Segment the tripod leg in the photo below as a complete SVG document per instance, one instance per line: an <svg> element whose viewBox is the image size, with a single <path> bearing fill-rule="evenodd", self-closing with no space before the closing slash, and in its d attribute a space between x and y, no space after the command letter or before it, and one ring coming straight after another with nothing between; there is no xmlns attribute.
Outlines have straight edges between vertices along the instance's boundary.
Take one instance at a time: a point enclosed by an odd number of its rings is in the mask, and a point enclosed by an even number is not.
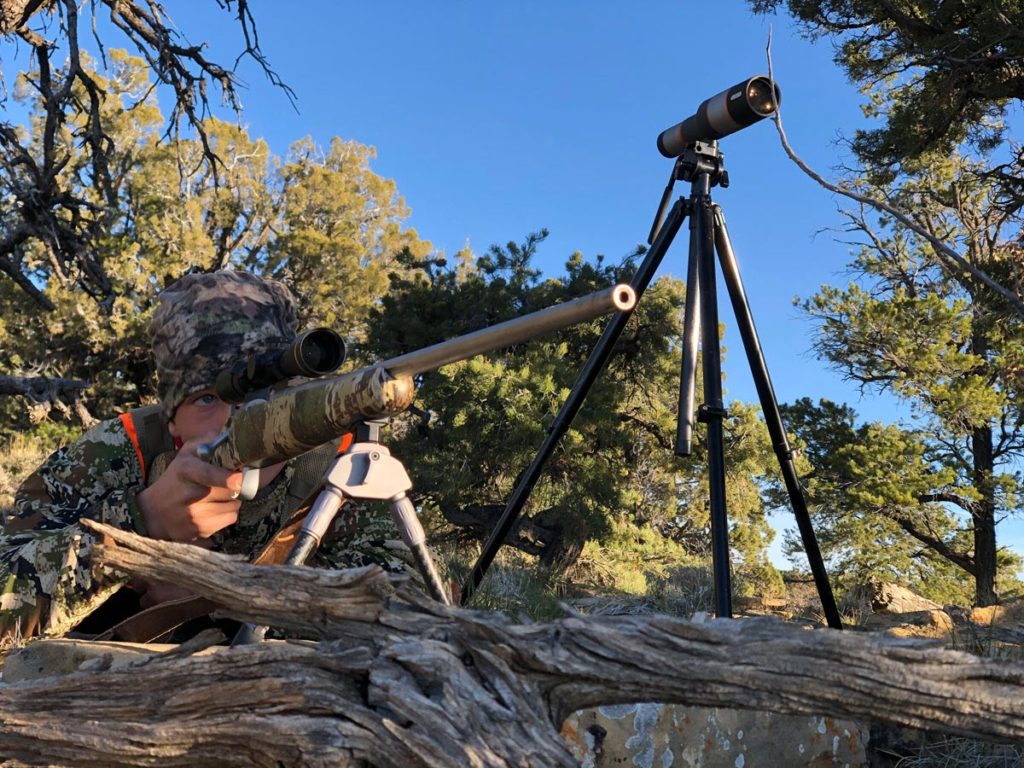
<svg viewBox="0 0 1024 768"><path fill-rule="evenodd" d="M704 392L704 402L699 411L699 418L707 424L708 469L713 571L716 613L718 617L728 618L732 616L730 570L724 460L724 410L721 376L721 364L713 233L712 205L707 174L702 174L693 184L692 208L694 217L698 219L695 234L698 248Z"/></svg>
<svg viewBox="0 0 1024 768"><path fill-rule="evenodd" d="M700 306L699 269L700 259L699 242L696 231L698 216L690 217L690 233L686 291L684 314L682 360L678 409L676 442L674 451L677 456L688 456L692 453L698 342L700 337Z"/></svg>
<svg viewBox="0 0 1024 768"><path fill-rule="evenodd" d="M762 410L791 503L828 625L835 629L842 629L842 624L810 518L805 496L793 462L793 457L740 275L721 209L716 205L714 217L714 238L733 309L757 390Z"/></svg>
<svg viewBox="0 0 1024 768"><path fill-rule="evenodd" d="M571 424L598 375L608 360L632 313L616 313L608 323L566 400L549 428L547 436L531 464L520 479L495 527L483 547L481 554L461 588L461 604L465 605L479 586L487 570L518 518L550 455ZM631 281L638 303L647 288L687 214L686 200L679 199L668 214L644 260Z"/></svg>

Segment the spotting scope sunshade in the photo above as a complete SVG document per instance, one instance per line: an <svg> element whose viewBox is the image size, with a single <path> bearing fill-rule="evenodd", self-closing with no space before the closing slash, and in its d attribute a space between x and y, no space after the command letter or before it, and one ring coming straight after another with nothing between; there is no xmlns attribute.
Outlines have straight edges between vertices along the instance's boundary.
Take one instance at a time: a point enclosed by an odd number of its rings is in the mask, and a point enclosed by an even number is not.
<svg viewBox="0 0 1024 768"><path fill-rule="evenodd" d="M316 377L333 373L344 361L346 354L345 343L338 334L330 328L320 327L302 333L287 347L268 350L261 354L238 360L232 365L218 374L214 385L219 397L226 402L235 403L243 402L250 393L267 388L293 377Z"/></svg>
<svg viewBox="0 0 1024 768"><path fill-rule="evenodd" d="M699 141L716 140L742 129L772 114L776 108L772 98L772 82L767 76L759 75L749 78L705 100L693 115L662 132L657 139L658 150L666 157L678 157L687 146ZM781 91L775 84L775 103L781 103Z"/></svg>

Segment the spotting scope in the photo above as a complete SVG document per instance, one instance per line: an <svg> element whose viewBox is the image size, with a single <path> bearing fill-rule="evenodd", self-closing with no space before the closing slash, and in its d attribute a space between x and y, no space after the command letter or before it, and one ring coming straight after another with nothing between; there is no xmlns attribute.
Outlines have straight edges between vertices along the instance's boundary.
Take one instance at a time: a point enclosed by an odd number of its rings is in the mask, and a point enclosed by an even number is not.
<svg viewBox="0 0 1024 768"><path fill-rule="evenodd" d="M683 153L684 149L695 142L716 140L740 130L772 114L775 110L775 105L781 103L781 92L776 84L774 90L774 102L772 96L772 82L767 76L759 75L748 78L702 102L695 113L681 122L665 130L658 136L657 145L660 152L666 157L676 157Z"/></svg>

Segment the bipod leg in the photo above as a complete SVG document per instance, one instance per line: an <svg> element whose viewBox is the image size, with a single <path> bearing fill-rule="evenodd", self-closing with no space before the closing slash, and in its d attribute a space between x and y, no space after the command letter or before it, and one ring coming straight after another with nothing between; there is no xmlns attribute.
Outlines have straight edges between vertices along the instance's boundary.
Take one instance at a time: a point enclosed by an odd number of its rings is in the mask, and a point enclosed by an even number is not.
<svg viewBox="0 0 1024 768"><path fill-rule="evenodd" d="M285 565L304 565L315 552L345 500L344 495L329 481L325 480L325 485L307 514L290 552L284 561ZM262 642L269 627L246 622L237 632L231 642L232 647ZM331 475L348 453L337 457L328 472L327 477Z"/></svg>
<svg viewBox="0 0 1024 768"><path fill-rule="evenodd" d="M811 521L804 492L793 461L793 456L747 299L721 208L715 205L714 216L714 234L715 244L737 323L758 394L763 414L791 503L828 626L835 629L842 629L842 623Z"/></svg>
<svg viewBox="0 0 1024 768"><path fill-rule="evenodd" d="M389 450L378 442L380 423L366 422L357 426L359 442L355 443L342 455L336 458L324 478L324 487L306 517L285 563L289 565L304 565L316 551L345 499L389 501L392 517L402 539L411 551L431 596L446 606L451 603L426 544L426 536L414 506L406 494L412 483L402 463L390 454ZM248 644L262 640L268 628L246 623L238 632L232 642L232 646Z"/></svg>
<svg viewBox="0 0 1024 768"><path fill-rule="evenodd" d="M478 588L488 568L517 520L550 455L571 424L599 374L607 362L632 313L616 313L609 321L569 394L548 430L547 435L529 467L521 477L502 514L484 545L481 553L461 589L461 603L465 605ZM676 202L661 225L648 253L631 282L638 303L653 277L687 214L687 201L681 197Z"/></svg>

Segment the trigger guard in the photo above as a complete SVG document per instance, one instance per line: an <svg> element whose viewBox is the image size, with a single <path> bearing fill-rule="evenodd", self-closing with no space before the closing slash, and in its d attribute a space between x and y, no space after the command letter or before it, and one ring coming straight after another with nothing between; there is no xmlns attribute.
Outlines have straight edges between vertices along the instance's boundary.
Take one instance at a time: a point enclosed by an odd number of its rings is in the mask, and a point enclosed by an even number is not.
<svg viewBox="0 0 1024 768"><path fill-rule="evenodd" d="M260 468L243 467L242 471L243 475L241 488L239 492L239 498L244 501L252 500L259 491L260 473Z"/></svg>

